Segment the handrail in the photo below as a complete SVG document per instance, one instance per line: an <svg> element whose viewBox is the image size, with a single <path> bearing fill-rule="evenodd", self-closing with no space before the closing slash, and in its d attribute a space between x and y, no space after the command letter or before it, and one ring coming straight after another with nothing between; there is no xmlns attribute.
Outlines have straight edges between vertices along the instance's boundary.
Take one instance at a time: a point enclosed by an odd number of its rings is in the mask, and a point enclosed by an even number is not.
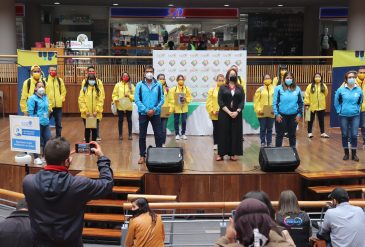
<svg viewBox="0 0 365 247"><path fill-rule="evenodd" d="M10 197L18 199L23 199L25 197L23 193L20 193L4 189L0 189L0 195L10 196Z"/></svg>
<svg viewBox="0 0 365 247"><path fill-rule="evenodd" d="M146 199L150 202L171 202L176 201L177 197L176 195L156 195L138 194L128 194L127 196L127 200L130 201L134 200L134 199L142 197Z"/></svg>

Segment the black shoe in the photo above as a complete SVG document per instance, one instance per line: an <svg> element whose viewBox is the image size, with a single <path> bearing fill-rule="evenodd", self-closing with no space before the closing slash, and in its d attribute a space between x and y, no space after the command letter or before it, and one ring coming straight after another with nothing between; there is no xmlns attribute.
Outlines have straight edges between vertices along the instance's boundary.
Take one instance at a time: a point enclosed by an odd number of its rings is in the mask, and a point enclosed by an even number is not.
<svg viewBox="0 0 365 247"><path fill-rule="evenodd" d="M129 133L128 140L132 140L133 138L132 139L132 134L130 134Z"/></svg>
<svg viewBox="0 0 365 247"><path fill-rule="evenodd" d="M343 160L349 160L349 149L345 148L344 151L345 155L343 156Z"/></svg>
<svg viewBox="0 0 365 247"><path fill-rule="evenodd" d="M353 149L352 152L352 160L358 162L359 160L358 156L356 154L356 149Z"/></svg>

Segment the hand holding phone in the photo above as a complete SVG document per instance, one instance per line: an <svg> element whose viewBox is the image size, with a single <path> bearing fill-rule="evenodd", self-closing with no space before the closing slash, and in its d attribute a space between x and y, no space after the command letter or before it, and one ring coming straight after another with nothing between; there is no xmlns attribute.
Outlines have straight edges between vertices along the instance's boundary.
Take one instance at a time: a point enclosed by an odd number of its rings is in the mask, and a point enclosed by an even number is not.
<svg viewBox="0 0 365 247"><path fill-rule="evenodd" d="M75 149L76 153L88 154L92 154L95 152L91 149L94 149L96 147L94 143L78 143L76 144L75 145Z"/></svg>

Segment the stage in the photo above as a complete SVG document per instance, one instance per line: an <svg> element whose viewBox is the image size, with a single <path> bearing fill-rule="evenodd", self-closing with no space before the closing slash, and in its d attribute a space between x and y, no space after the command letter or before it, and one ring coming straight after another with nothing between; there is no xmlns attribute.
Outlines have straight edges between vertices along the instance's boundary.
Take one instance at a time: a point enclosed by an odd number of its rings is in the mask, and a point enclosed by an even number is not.
<svg viewBox="0 0 365 247"><path fill-rule="evenodd" d="M300 173L309 172L313 173L333 171L353 171L365 169L365 151L361 150L362 141L359 141L358 155L361 162L342 161L343 151L341 145L341 137L340 130L327 128L326 132L330 135L330 139L319 138L318 122L314 122L314 138L308 140L306 130L301 123L297 134L297 149L302 163L295 172L283 173L265 173L260 170L258 162L260 143L258 135L245 135L243 144L244 154L235 162L228 160L216 162L214 154L212 136L188 136L188 140L175 141L175 136L168 136L166 145L170 147L181 146L184 150L185 168L183 173L175 174L163 174L149 173L145 165L138 165L137 161L139 157L138 135L133 135L133 141L127 140L126 120L124 126L124 140L118 141L117 117L105 117L101 122L101 144L104 154L112 160L112 167L115 173L122 174L143 175L143 192L147 194L177 194L179 201L237 201L249 190L264 190L275 200L283 189L293 189L301 199L303 195L303 181ZM0 188L8 189L21 192L21 180L25 173L24 167L16 164L14 160L15 152L10 151L9 118L2 119L0 121ZM78 142L82 142L84 130L80 117L67 117L63 117L63 136L67 138L73 146ZM70 169L75 174L81 171L97 171L95 156L75 154ZM147 139L147 145L154 145L154 138L150 135ZM31 172L35 172L41 168L31 165ZM326 116L325 126L329 126L329 117ZM284 140L286 146L289 140Z"/></svg>

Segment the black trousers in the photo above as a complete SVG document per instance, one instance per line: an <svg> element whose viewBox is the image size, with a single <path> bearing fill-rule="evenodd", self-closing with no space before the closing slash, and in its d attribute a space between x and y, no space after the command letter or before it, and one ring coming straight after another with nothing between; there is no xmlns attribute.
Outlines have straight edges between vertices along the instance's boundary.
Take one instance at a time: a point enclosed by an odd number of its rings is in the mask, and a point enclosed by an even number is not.
<svg viewBox="0 0 365 247"><path fill-rule="evenodd" d="M85 128L84 136L85 138L85 142L88 143L90 142L90 136L92 141L96 141L97 135L97 128L94 129L86 128L86 119L83 119L83 121ZM99 125L99 121L101 120L97 119L97 125Z"/></svg>
<svg viewBox="0 0 365 247"><path fill-rule="evenodd" d="M318 120L320 128L320 130L321 134L325 132L324 129L324 122L325 110L320 110L322 111L317 111L311 112L311 115L310 120L307 127L308 133L312 133L312 131L313 123L315 119L315 115L317 115Z"/></svg>
<svg viewBox="0 0 365 247"><path fill-rule="evenodd" d="M132 111L123 111L117 110L118 116L118 126L119 136L122 136L123 134L123 124L124 116L125 114L127 118L128 128L128 134L131 135L132 133Z"/></svg>

